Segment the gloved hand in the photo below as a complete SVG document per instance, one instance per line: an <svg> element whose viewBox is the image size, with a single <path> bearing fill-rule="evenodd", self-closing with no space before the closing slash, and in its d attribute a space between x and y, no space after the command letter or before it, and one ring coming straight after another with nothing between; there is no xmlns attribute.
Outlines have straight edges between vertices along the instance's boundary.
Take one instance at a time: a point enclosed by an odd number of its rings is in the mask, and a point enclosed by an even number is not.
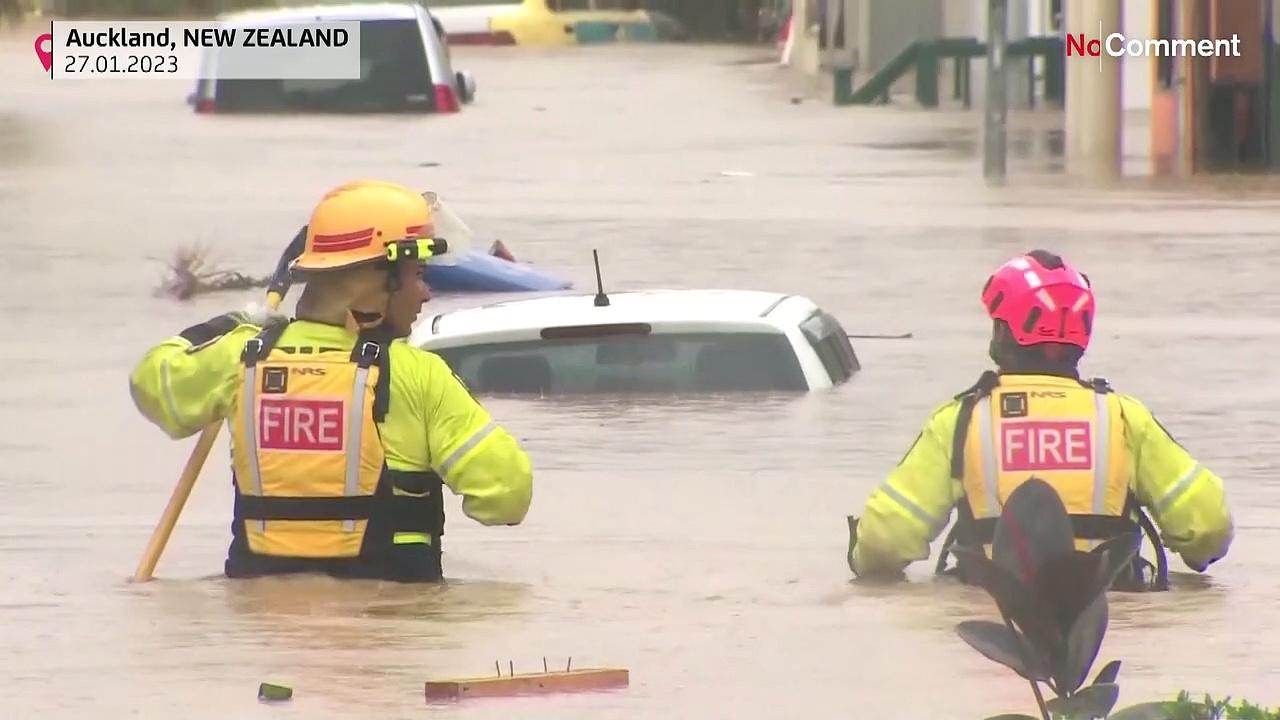
<svg viewBox="0 0 1280 720"><path fill-rule="evenodd" d="M269 325L287 321L288 317L276 309L272 308L261 302L250 302L243 311L231 313L243 324L251 324L260 327L265 327Z"/></svg>
<svg viewBox="0 0 1280 720"><path fill-rule="evenodd" d="M1184 563L1192 570L1198 573L1204 573L1208 567L1222 559L1221 557L1213 557L1206 560L1192 559L1183 556Z"/></svg>

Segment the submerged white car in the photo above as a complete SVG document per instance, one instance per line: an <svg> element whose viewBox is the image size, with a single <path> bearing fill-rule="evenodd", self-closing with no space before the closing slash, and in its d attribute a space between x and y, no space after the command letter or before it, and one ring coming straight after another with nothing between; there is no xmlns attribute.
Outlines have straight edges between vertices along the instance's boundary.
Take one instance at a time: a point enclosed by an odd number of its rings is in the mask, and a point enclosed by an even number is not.
<svg viewBox="0 0 1280 720"><path fill-rule="evenodd" d="M515 300L423 317L408 340L412 344L440 355L473 392L487 394L521 394L802 392L844 384L861 368L842 324L806 297L767 292L734 290L656 290L600 294L561 295Z"/></svg>

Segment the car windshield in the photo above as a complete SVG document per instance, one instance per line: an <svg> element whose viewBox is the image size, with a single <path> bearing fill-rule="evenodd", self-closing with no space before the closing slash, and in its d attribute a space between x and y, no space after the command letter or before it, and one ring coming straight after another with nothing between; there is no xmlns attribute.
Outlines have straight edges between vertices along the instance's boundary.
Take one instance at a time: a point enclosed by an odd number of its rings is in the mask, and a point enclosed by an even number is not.
<svg viewBox="0 0 1280 720"><path fill-rule="evenodd" d="M382 112L401 109L425 109L431 107L433 92L420 27L416 19L361 20L361 77L357 79L282 79L269 80L222 79L217 81L216 102L219 111L282 111L295 110L353 112Z"/></svg>
<svg viewBox="0 0 1280 720"><path fill-rule="evenodd" d="M760 391L805 391L809 387L786 335L762 333L682 333L678 334L636 334L494 343L435 350L474 392L490 394L517 393L549 394L727 392Z"/></svg>

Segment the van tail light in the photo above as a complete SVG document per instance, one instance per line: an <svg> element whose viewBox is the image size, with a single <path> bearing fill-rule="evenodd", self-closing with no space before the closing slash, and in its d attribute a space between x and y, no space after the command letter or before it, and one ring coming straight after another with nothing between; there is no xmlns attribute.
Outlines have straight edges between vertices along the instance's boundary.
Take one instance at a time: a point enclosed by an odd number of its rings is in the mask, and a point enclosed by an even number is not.
<svg viewBox="0 0 1280 720"><path fill-rule="evenodd" d="M460 106L457 95L451 85L435 85L434 88L436 111L451 113L460 111Z"/></svg>
<svg viewBox="0 0 1280 720"><path fill-rule="evenodd" d="M213 113L216 109L216 102L212 99L205 98L197 100L195 107L195 111L198 113Z"/></svg>

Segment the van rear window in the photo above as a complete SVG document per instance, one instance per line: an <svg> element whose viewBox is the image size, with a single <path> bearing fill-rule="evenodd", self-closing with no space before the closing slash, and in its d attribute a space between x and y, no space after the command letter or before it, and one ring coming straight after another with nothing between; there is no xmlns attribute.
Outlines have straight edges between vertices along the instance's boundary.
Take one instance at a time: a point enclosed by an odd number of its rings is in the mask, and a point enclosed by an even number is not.
<svg viewBox="0 0 1280 720"><path fill-rule="evenodd" d="M501 394L512 393L553 394L716 392L796 392L808 390L807 381L786 335L757 333L681 333L671 334L614 335L484 344L434 350L474 392Z"/></svg>
<svg viewBox="0 0 1280 720"><path fill-rule="evenodd" d="M361 77L357 79L287 79L269 80L221 79L217 81L215 101L218 112L310 111L353 112L423 111L434 109L434 96L426 53L422 43L421 29L416 19L361 20Z"/></svg>

